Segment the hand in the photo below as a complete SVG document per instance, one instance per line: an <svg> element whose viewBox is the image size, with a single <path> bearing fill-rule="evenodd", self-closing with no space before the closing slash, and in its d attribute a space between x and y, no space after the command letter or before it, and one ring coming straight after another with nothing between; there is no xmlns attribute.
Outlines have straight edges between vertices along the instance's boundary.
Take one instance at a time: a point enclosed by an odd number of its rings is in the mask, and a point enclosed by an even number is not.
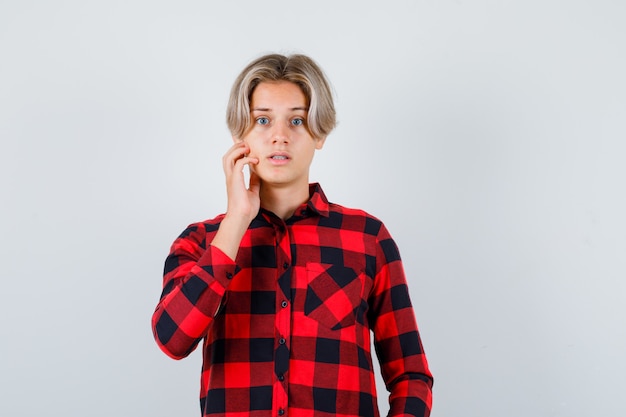
<svg viewBox="0 0 626 417"><path fill-rule="evenodd" d="M260 199L259 195L260 185L260 179L251 169L249 187L246 187L243 170L245 165L258 165L259 159L247 156L250 150L247 144L243 142L237 142L229 149L222 159L226 182L228 203L226 216L234 220L242 221L246 228L257 214L260 207Z"/></svg>

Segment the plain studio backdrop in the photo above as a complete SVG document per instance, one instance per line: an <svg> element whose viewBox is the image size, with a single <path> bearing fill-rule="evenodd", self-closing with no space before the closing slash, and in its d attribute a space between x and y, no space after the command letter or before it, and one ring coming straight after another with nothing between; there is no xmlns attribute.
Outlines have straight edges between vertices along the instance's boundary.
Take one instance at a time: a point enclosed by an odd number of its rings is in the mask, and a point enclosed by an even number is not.
<svg viewBox="0 0 626 417"><path fill-rule="evenodd" d="M384 221L400 247L420 328L435 380L433 417L504 416L623 417L626 413L622 394L626 386L626 123L626 3L619 0L466 1L462 0L268 2L150 1L0 1L0 179L1 189L0 416L198 416L200 352L175 362L159 351L150 331L150 318L160 293L163 262L175 237L190 223L212 217L226 210L221 158L232 142L223 120L229 89L238 72L252 59L266 52L301 52L311 55L326 71L335 89L339 124L313 162L311 181L320 181L331 201L367 210ZM386 395L381 382L379 397L382 414L387 412Z"/></svg>

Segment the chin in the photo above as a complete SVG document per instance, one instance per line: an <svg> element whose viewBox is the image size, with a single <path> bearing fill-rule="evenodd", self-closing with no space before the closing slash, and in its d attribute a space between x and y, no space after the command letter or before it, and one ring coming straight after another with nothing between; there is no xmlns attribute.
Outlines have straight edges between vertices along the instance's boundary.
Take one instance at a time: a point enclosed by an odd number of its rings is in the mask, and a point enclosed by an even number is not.
<svg viewBox="0 0 626 417"><path fill-rule="evenodd" d="M278 186L278 187L297 184L299 182L292 178L288 178L276 176L259 176L262 184L266 184L272 186Z"/></svg>
<svg viewBox="0 0 626 417"><path fill-rule="evenodd" d="M270 172L263 172L255 171L255 174L260 178L262 182L267 183L274 183L281 184L287 182L291 179L284 177L286 176Z"/></svg>

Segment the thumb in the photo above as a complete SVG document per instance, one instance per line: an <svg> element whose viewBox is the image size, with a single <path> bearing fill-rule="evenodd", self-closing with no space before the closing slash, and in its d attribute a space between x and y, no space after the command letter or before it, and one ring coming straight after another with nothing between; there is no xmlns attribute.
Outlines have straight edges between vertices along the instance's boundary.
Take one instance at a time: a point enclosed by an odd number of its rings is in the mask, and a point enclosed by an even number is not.
<svg viewBox="0 0 626 417"><path fill-rule="evenodd" d="M261 184L261 180L260 178L254 171L250 170L250 177L249 190L253 192L258 194Z"/></svg>

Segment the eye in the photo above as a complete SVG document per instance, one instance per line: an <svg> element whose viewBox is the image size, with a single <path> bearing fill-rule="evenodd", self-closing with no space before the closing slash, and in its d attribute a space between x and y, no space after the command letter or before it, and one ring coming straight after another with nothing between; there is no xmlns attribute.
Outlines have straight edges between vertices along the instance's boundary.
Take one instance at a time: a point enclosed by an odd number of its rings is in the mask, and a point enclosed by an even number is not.
<svg viewBox="0 0 626 417"><path fill-rule="evenodd" d="M268 125L269 123L269 119L266 117L260 117L256 119L256 123L260 125Z"/></svg>
<svg viewBox="0 0 626 417"><path fill-rule="evenodd" d="M300 126L304 125L304 119L300 118L294 118L293 120L292 118L291 124L294 126Z"/></svg>

